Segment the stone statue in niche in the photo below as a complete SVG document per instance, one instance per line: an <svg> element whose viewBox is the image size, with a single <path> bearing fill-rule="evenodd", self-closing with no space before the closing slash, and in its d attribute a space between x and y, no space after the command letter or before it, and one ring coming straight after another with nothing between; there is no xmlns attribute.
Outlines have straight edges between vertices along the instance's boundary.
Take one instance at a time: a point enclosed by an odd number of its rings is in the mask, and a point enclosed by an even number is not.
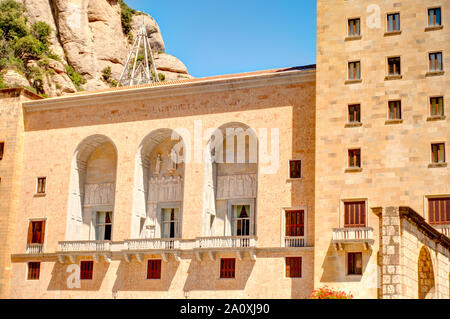
<svg viewBox="0 0 450 319"><path fill-rule="evenodd" d="M158 154L157 156L155 168L155 174L158 175L160 174L162 161L161 156L161 154Z"/></svg>
<svg viewBox="0 0 450 319"><path fill-rule="evenodd" d="M169 174L174 174L177 169L178 156L176 152L173 149L168 155L168 159L167 170Z"/></svg>

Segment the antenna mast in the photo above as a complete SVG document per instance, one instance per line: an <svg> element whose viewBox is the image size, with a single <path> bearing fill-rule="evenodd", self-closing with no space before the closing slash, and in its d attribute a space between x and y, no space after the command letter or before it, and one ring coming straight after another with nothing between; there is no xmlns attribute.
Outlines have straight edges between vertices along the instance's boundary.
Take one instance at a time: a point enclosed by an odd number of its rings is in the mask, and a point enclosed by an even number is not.
<svg viewBox="0 0 450 319"><path fill-rule="evenodd" d="M150 40L147 34L143 16L141 28L138 35L131 49L117 86L128 86L151 83L160 82L153 56Z"/></svg>

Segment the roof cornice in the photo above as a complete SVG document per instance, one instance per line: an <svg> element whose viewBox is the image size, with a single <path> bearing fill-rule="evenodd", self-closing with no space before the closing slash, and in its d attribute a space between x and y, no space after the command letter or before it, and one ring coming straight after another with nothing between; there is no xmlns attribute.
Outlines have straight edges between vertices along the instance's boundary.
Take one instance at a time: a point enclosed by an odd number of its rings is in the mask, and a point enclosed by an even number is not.
<svg viewBox="0 0 450 319"><path fill-rule="evenodd" d="M69 108L101 104L125 102L148 99L152 99L209 93L262 87L314 82L316 73L315 69L309 69L307 70L296 70L254 75L236 76L238 77L211 79L206 78L190 82L170 83L161 85L115 89L99 92L76 94L35 101L27 101L23 103L24 110L29 113L43 111Z"/></svg>

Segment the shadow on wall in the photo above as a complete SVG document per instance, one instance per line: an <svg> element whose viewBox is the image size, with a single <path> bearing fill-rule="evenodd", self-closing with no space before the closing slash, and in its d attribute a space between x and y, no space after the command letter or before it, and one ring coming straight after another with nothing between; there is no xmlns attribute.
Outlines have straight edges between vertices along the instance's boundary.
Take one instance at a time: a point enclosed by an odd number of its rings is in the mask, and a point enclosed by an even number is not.
<svg viewBox="0 0 450 319"><path fill-rule="evenodd" d="M361 252L361 248L353 249L350 246L347 250L337 251L333 244L330 242L322 267L323 271L320 281L322 283L345 282L360 282L362 279L362 275L347 275L347 260L346 254L349 252ZM363 275L367 267L368 263L372 255L373 251L371 249L367 251L362 251L362 271Z"/></svg>
<svg viewBox="0 0 450 319"><path fill-rule="evenodd" d="M433 266L430 253L428 247L422 247L418 259L418 299L435 299L435 283Z"/></svg>
<svg viewBox="0 0 450 319"><path fill-rule="evenodd" d="M247 284L247 282L254 268L255 262L247 259L240 260L236 259L236 279L220 279L220 258L216 258L215 262L205 256L201 262L196 259L192 259L187 272L188 274L183 290L186 291L198 291L207 290L211 291L230 290L244 290Z"/></svg>
<svg viewBox="0 0 450 319"><path fill-rule="evenodd" d="M179 262L177 262L171 258L168 262L161 261L161 279L147 279L147 267L148 259L152 259L154 257L149 257L140 262L133 258L129 263L121 261L117 270L116 276L116 280L113 287L113 292L126 291L168 291L171 286L173 280L179 266ZM160 259L155 257L154 259Z"/></svg>
<svg viewBox="0 0 450 319"><path fill-rule="evenodd" d="M107 272L109 268L109 263L101 262L98 263L94 262L93 271L93 280L80 280L81 286L80 288L70 288L68 283L76 275L74 271L67 271L71 270L69 266L74 264L61 264L58 262L56 262L52 270L51 277L47 290L52 291L98 291L100 288ZM75 264L79 266L79 263Z"/></svg>

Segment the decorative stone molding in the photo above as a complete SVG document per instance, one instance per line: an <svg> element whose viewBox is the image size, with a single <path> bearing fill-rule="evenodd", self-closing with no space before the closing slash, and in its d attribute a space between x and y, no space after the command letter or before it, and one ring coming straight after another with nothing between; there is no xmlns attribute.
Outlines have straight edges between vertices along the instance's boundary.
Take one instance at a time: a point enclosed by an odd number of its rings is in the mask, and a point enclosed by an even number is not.
<svg viewBox="0 0 450 319"><path fill-rule="evenodd" d="M114 196L115 192L113 183L105 183L103 184L85 184L84 201L84 206L108 205L114 205Z"/></svg>
<svg viewBox="0 0 450 319"><path fill-rule="evenodd" d="M180 176L164 176L160 177L151 177L149 181L149 188L148 203L173 202L177 202L182 201L183 193L182 188L183 178Z"/></svg>
<svg viewBox="0 0 450 319"><path fill-rule="evenodd" d="M256 198L257 188L257 181L256 174L249 174L245 175L238 175L222 176L218 176L217 181L217 199L222 199L245 198Z"/></svg>

